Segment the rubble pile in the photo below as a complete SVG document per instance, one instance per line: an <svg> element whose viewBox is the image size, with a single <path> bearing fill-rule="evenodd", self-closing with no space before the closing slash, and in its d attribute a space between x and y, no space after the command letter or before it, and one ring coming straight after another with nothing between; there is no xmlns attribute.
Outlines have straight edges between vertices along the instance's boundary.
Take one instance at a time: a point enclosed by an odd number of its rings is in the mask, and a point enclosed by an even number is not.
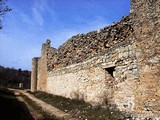
<svg viewBox="0 0 160 120"><path fill-rule="evenodd" d="M90 32L86 34L79 34L75 36L72 37L61 46L58 48L56 53L50 57L51 62L49 63L53 65L49 65L52 66L53 66L54 70L56 68L65 67L72 64L77 63L79 63L85 60L90 58L95 55L100 53L101 52L110 48L116 44L121 42L124 41L128 40L129 36L131 36L133 32L132 23L132 22L128 16L125 17L123 17L121 21L116 23L114 23L111 25L99 30Z"/></svg>

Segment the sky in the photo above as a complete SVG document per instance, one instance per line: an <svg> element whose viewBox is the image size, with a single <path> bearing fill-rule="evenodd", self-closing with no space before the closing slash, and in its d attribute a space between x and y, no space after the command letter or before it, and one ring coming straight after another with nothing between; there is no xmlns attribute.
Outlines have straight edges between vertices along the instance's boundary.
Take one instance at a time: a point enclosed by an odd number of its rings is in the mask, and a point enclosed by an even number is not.
<svg viewBox="0 0 160 120"><path fill-rule="evenodd" d="M86 33L91 31L100 29L113 23L121 20L122 16L129 15L130 7L130 0L8 0L7 5L13 10L6 14L2 20L3 22L3 28L0 32L0 66L11 67L18 69L20 68L24 70L31 70L31 63L33 57L40 57L42 43L45 43L46 39L50 39L52 47L58 48L61 45L71 37L77 34L82 33Z"/></svg>

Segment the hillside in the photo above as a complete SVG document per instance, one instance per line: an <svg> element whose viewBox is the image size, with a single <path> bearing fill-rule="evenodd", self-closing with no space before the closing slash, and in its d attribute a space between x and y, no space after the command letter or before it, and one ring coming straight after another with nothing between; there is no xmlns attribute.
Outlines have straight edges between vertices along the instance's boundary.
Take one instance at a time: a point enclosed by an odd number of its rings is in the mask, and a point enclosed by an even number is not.
<svg viewBox="0 0 160 120"><path fill-rule="evenodd" d="M15 88L19 87L19 83L23 83L23 88L28 89L30 85L30 78L31 72L27 70L23 70L19 69L11 68L0 66L0 85L6 86L9 87Z"/></svg>

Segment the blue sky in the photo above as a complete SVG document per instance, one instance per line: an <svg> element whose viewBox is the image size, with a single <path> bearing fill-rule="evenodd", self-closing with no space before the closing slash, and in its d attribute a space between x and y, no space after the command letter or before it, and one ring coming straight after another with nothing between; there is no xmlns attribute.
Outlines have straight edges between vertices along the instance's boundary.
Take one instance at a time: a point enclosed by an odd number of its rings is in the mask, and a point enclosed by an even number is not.
<svg viewBox="0 0 160 120"><path fill-rule="evenodd" d="M7 67L11 67L24 69L31 70L31 61L33 57L40 56L41 50L41 45L49 38L52 42L52 47L57 48L69 38L74 35L81 33L86 33L90 31L102 28L120 20L124 16L129 14L130 4L130 0L9 0L7 4L10 8L14 9L10 13L6 14L3 20L3 28L0 32L0 65Z"/></svg>

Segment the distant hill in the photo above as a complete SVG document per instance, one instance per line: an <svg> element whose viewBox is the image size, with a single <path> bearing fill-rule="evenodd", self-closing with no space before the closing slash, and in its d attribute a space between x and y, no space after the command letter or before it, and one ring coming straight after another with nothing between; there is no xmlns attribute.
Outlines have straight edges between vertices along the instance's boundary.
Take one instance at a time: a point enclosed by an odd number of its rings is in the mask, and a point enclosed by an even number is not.
<svg viewBox="0 0 160 120"><path fill-rule="evenodd" d="M30 81L31 71L18 69L12 68L10 68L6 67L8 68L1 66L0 67L0 85L1 85L13 88L19 88L21 83L21 86L23 86L22 88L26 89L30 88Z"/></svg>

